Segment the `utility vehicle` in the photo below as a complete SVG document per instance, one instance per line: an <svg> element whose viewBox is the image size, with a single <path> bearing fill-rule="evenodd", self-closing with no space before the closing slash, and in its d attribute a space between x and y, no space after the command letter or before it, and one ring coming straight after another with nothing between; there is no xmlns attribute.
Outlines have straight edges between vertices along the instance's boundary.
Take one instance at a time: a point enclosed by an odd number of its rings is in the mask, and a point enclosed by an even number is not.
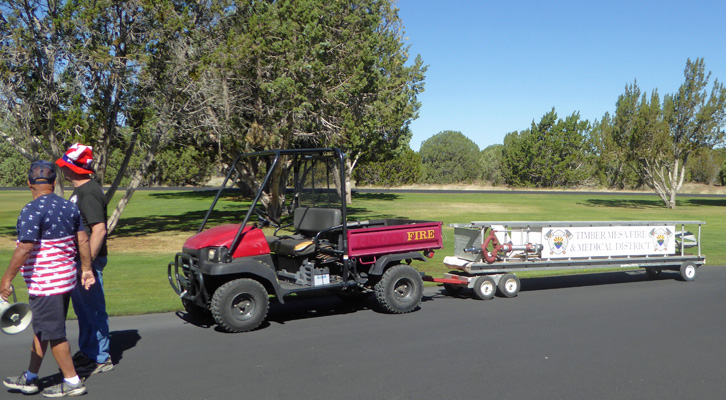
<svg viewBox="0 0 726 400"><path fill-rule="evenodd" d="M391 313L407 313L415 310L421 302L424 275L410 266L411 261L433 257L434 250L442 248L441 222L411 221L403 219L349 220L345 198L346 188L344 153L335 148L272 150L240 155L232 164L196 234L186 241L182 250L168 266L168 280L187 311L193 314L211 314L220 327L230 332L242 332L255 329L265 320L271 299L284 304L287 297L304 292L323 294L333 292L344 297L356 297L372 293L383 311ZM231 214L236 221L206 229L209 224ZM250 203L243 209L220 200L234 198Z"/></svg>

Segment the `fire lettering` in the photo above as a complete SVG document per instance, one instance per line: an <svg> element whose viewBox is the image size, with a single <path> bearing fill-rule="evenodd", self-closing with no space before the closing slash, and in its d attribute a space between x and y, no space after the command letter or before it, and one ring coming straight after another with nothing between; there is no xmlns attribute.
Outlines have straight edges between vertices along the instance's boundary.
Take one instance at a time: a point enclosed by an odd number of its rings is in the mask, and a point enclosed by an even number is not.
<svg viewBox="0 0 726 400"><path fill-rule="evenodd" d="M407 232L407 241L429 240L435 238L435 232L432 228L432 230L428 230L416 231Z"/></svg>

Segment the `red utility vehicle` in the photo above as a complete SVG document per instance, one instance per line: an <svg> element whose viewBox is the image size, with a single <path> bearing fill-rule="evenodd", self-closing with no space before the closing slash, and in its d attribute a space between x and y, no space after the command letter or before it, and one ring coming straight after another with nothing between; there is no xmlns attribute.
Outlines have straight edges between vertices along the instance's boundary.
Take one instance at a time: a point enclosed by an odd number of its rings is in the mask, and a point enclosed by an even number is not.
<svg viewBox="0 0 726 400"><path fill-rule="evenodd" d="M232 165L196 235L186 241L182 250L168 266L169 283L181 299L186 310L191 313L210 313L221 327L234 333L256 329L266 318L271 297L283 304L286 296L303 292L334 292L342 296L358 296L374 292L378 303L385 312L406 313L415 310L420 304L423 288L422 274L410 266L411 261L433 256L433 251L442 248L441 222L413 221L398 219L385 219L365 221L347 221L344 154L338 149L274 150L243 154ZM231 209L216 210L215 206L223 196L241 196L240 187L255 194L246 213ZM226 224L205 230L207 223L229 213L244 216L240 223ZM237 190L226 189L231 183L237 183ZM281 205L262 207L263 203ZM285 214L280 218L270 218L277 214Z"/></svg>

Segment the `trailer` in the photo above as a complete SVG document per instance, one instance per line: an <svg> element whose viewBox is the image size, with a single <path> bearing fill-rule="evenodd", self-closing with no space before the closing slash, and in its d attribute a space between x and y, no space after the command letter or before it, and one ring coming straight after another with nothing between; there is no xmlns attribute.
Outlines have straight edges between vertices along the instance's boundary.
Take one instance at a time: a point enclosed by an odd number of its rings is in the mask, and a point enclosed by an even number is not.
<svg viewBox="0 0 726 400"><path fill-rule="evenodd" d="M513 297L517 295L521 285L516 273L520 271L555 270L574 270L610 268L644 269L648 276L655 278L664 270L677 271L682 281L695 280L697 268L705 264L705 257L701 252L701 227L706 223L699 221L618 221L482 222L476 221L464 224L452 224L455 236L454 256L444 257L444 264L452 270L441 278L424 277L428 281L443 283L446 293L456 295L466 288L472 289L475 297L482 300L491 299L497 292L504 297Z"/></svg>

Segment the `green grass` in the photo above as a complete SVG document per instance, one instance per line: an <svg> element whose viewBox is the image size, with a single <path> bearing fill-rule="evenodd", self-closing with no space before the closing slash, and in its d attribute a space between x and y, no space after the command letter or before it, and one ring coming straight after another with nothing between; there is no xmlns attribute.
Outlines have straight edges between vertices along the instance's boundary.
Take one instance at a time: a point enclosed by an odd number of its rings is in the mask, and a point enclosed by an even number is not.
<svg viewBox="0 0 726 400"><path fill-rule="evenodd" d="M363 193L355 195L353 204L349 209L349 220L402 217L413 219L436 220L444 222L444 249L437 251L434 258L424 263L416 262L414 266L435 277L440 276L447 270L442 261L445 256L453 254L453 230L448 224L475 221L513 221L517 220L546 221L609 220L705 220L702 233L702 251L710 265L726 265L726 239L722 234L726 229L726 199L698 198L680 195L677 210L666 210L655 195L581 194L514 194L510 193L484 194L462 192L455 194L425 194L413 193L375 194ZM167 265L173 258L184 239L195 232L213 198L213 192L140 191L134 195L113 235L112 248L105 274L107 307L111 315L125 315L179 310L182 306L168 284L166 275ZM11 256L15 232L14 226L19 210L31 198L28 190L0 192L0 269L4 271ZM221 199L216 212L210 221L210 226L242 220L249 203L228 195ZM27 301L25 286L21 279L17 278L14 282L20 301Z"/></svg>

